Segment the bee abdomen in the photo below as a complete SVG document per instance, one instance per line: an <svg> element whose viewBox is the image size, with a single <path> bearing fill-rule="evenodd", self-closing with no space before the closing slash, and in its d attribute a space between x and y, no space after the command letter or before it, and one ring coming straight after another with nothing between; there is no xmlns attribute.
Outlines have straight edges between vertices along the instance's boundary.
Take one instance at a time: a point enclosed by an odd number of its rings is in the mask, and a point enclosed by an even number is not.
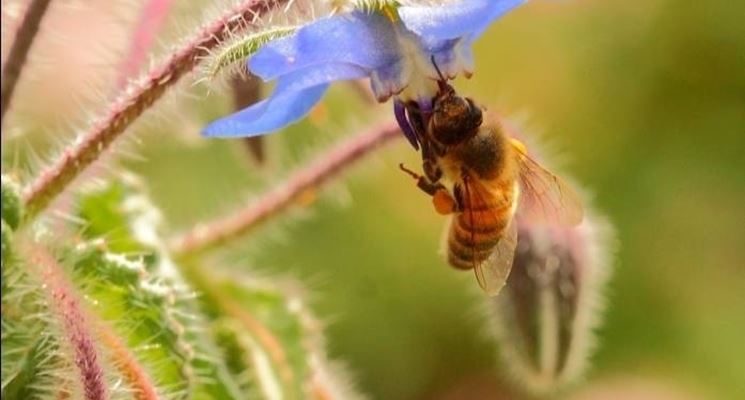
<svg viewBox="0 0 745 400"><path fill-rule="evenodd" d="M460 269L470 269L486 260L491 254L501 238L508 221L507 211L496 208L489 210L465 210L454 218L448 237L448 260L451 266Z"/></svg>

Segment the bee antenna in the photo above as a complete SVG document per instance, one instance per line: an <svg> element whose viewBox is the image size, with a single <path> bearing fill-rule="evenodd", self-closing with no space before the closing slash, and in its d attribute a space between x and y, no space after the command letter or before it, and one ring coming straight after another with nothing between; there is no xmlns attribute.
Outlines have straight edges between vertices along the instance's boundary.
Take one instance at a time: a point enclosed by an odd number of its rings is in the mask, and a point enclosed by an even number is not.
<svg viewBox="0 0 745 400"><path fill-rule="evenodd" d="M435 56L433 55L431 55L431 62L433 65L441 81L446 81L446 80L438 66L435 60Z"/></svg>
<svg viewBox="0 0 745 400"><path fill-rule="evenodd" d="M453 89L447 84L447 80L442 73L440 69L435 60L435 56L431 54L430 60L431 58L431 62L435 69L439 77L438 85L441 91L445 92L449 92Z"/></svg>

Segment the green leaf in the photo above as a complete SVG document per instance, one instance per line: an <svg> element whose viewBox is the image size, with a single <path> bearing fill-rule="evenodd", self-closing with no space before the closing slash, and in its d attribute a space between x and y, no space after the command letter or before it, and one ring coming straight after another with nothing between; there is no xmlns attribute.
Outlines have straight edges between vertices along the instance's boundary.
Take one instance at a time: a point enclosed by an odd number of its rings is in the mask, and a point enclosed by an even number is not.
<svg viewBox="0 0 745 400"><path fill-rule="evenodd" d="M256 388L263 398L278 392L284 399L303 399L311 397L311 359L322 350L313 346L321 342L317 337L318 333L310 329L312 318L305 309L299 296L270 283L237 279L233 276L221 275L220 271L211 268L209 274L195 264L189 264L188 277L196 284L203 294L201 298L204 308L213 320L213 330L217 336L228 366L244 388L250 385L246 382L256 382Z"/></svg>
<svg viewBox="0 0 745 400"><path fill-rule="evenodd" d="M157 209L142 192L143 188L138 178L133 175L124 173L121 177L101 186L90 188L78 195L76 203L76 215L85 222L82 234L86 239L104 239L109 250L118 253L145 253L150 256L155 256L158 234L157 230L161 221L160 213Z"/></svg>
<svg viewBox="0 0 745 400"><path fill-rule="evenodd" d="M6 222L12 229L16 229L20 223L22 216L22 203L20 197L20 193L18 185L10 178L5 175L2 175L1 180L1 198L2 220Z"/></svg>
<svg viewBox="0 0 745 400"><path fill-rule="evenodd" d="M3 251L2 278L2 399L18 399L35 398L48 394L58 381L67 371L61 370L59 344L55 335L54 318L40 289L41 282L28 274L26 265L13 254L9 259L5 259L8 254L4 246ZM3 241L10 236L5 233L10 229L3 220Z"/></svg>
<svg viewBox="0 0 745 400"><path fill-rule="evenodd" d="M294 33L299 28L295 26L286 26L284 27L275 27L241 37L237 38L232 42L219 48L207 65L207 76L211 78L216 76L225 68L237 62L246 60L257 51L265 44L271 41Z"/></svg>
<svg viewBox="0 0 745 400"><path fill-rule="evenodd" d="M109 322L142 364L146 366L157 386L168 389L166 395L188 395L192 398L243 398L228 369L220 358L217 345L204 328L208 323L202 315L191 288L181 277L177 266L171 259L160 236L160 213L144 193L143 186L136 177L126 174L106 184L87 191L78 198L77 215L86 222L82 234L88 241L77 248L70 260L79 286L91 302L97 315Z"/></svg>
<svg viewBox="0 0 745 400"><path fill-rule="evenodd" d="M183 325L178 316L181 312L176 306L176 297L182 295L174 287L149 273L142 261L102 250L100 245L93 243L78 246L75 252L68 257L72 270L72 278L82 293L89 301L90 307L95 314L110 324L119 337L141 363L146 366L156 386L169 388L167 394L184 392L194 379L189 366L192 361L193 347L185 338Z"/></svg>
<svg viewBox="0 0 745 400"><path fill-rule="evenodd" d="M27 350L21 353L17 363L17 368L7 376L3 370L2 395L3 399L27 399L32 398L39 393L33 387L35 383L38 384L38 377L42 369L42 361L49 345L48 337L42 335L32 338L31 344Z"/></svg>
<svg viewBox="0 0 745 400"><path fill-rule="evenodd" d="M3 220L1 221L1 261L2 269L4 270L6 263L11 260L12 250L12 234L13 236L12 228ZM2 282L3 293L5 290L5 284L4 271L3 273L3 284Z"/></svg>

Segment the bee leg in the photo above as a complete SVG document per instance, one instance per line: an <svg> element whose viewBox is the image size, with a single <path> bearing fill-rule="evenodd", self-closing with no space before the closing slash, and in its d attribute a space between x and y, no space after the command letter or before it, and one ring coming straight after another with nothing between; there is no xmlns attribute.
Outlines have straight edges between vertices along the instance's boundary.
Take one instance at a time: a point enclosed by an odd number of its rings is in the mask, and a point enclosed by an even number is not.
<svg viewBox="0 0 745 400"><path fill-rule="evenodd" d="M432 151L431 142L429 141L424 141L422 147L422 152L423 170L425 175L429 180L431 182L438 182L442 177L443 173L436 161L436 159Z"/></svg>
<svg viewBox="0 0 745 400"><path fill-rule="evenodd" d="M448 215L458 211L459 208L455 199L443 184L438 182L433 183L426 177L418 174L408 169L402 164L400 164L400 169L417 180L417 187L425 193L432 196L433 205L437 213L444 215Z"/></svg>
<svg viewBox="0 0 745 400"><path fill-rule="evenodd" d="M432 199L433 205L437 213L444 215L448 215L459 211L458 204L456 200L446 188L440 184L438 184L439 186L434 193Z"/></svg>
<svg viewBox="0 0 745 400"><path fill-rule="evenodd" d="M433 150L435 144L431 142L427 136L425 126L425 118L417 103L411 102L406 109L409 122L411 127L415 133L418 140L421 145L421 152L425 174L431 182L437 182L441 178L442 174L437 168Z"/></svg>
<svg viewBox="0 0 745 400"><path fill-rule="evenodd" d="M430 159L425 159L423 162L423 170L426 177L429 181L434 183L439 182L442 177L443 173L439 166Z"/></svg>
<svg viewBox="0 0 745 400"><path fill-rule="evenodd" d="M402 171L409 175L417 181L417 187L425 193L431 196L440 188L445 189L443 185L439 183L433 183L424 176L420 175L413 171L405 167L403 163L399 164L399 166Z"/></svg>

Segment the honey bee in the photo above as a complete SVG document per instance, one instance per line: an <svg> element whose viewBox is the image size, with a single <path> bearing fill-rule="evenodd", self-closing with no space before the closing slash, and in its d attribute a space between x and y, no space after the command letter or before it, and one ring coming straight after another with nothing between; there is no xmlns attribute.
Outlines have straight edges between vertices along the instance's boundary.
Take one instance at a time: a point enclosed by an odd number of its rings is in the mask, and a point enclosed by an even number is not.
<svg viewBox="0 0 745 400"><path fill-rule="evenodd" d="M433 101L432 110L425 114L413 104L407 106L408 118L421 146L424 177L400 165L401 169L415 178L420 189L431 196L435 210L440 214L452 216L447 231L447 259L450 265L461 270L474 270L479 286L490 295L496 295L504 285L512 266L517 240L517 225L514 221L516 214L521 218L573 226L579 224L583 218L583 209L578 196L564 181L544 168L529 156L525 146L517 139L509 137L497 119L488 115L485 122L482 110L472 99L459 96L441 76L439 93ZM442 178L451 183L451 191L442 182Z"/></svg>

